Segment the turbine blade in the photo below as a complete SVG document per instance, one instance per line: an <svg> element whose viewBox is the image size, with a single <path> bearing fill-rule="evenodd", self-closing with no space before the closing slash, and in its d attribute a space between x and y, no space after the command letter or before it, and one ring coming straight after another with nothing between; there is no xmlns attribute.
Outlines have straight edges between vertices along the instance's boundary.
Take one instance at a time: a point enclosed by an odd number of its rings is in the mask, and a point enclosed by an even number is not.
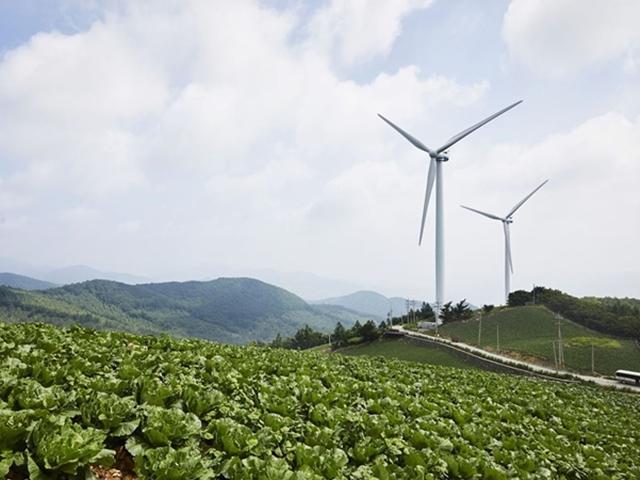
<svg viewBox="0 0 640 480"><path fill-rule="evenodd" d="M420 232L419 237L419 241L418 245L421 245L421 241L422 241L427 212L430 199L430 197L435 179L436 161L434 158L431 158L428 171L424 203L421 222Z"/></svg>
<svg viewBox="0 0 640 480"><path fill-rule="evenodd" d="M472 126L452 137L445 143L442 147L438 148L437 153L439 154L446 150L462 139L481 127L487 123L501 115L511 109L520 104L524 100L520 100L486 118L480 122Z"/></svg>
<svg viewBox="0 0 640 480"><path fill-rule="evenodd" d="M505 218L509 218L535 193L543 186L549 181L545 180L529 194L523 199L514 206L511 211L507 214Z"/></svg>
<svg viewBox="0 0 640 480"><path fill-rule="evenodd" d="M503 222L504 233L505 237L505 252L510 269L510 270L513 275L513 269L511 249L510 238L510 231L508 222Z"/></svg>
<svg viewBox="0 0 640 480"><path fill-rule="evenodd" d="M461 207L479 214L489 218L498 220L503 221L504 219L495 215L478 210L462 205L461 206Z"/></svg>
<svg viewBox="0 0 640 480"><path fill-rule="evenodd" d="M425 145L420 141L380 114L378 114L379 117L393 128L409 141L413 145L417 148L431 155L432 155L432 151Z"/></svg>

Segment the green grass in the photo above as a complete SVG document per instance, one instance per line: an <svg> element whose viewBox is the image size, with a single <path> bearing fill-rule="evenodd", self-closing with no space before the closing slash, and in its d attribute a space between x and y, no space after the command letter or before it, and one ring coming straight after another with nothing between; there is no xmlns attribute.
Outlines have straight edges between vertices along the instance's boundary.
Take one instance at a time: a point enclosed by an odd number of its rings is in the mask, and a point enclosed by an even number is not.
<svg viewBox="0 0 640 480"><path fill-rule="evenodd" d="M330 346L327 342L327 344L318 345L316 346L305 350L309 352L322 353L329 353L330 351Z"/></svg>
<svg viewBox="0 0 640 480"><path fill-rule="evenodd" d="M495 351L498 324L500 335L500 350L510 352L518 356L533 357L541 363L552 367L554 363L553 341L558 337L557 320L551 311L542 306L526 306L499 310L482 319L482 334L480 347ZM575 345L575 339L587 337L601 340L612 337L591 330L567 320L563 320L561 324L566 368L583 373L591 373L591 345ZM631 339L615 339L615 345L595 346L595 369L597 373L612 374L618 369L640 370L640 350ZM441 334L472 345L478 345L478 332L479 322L474 320L458 322L443 326L440 330Z"/></svg>
<svg viewBox="0 0 640 480"><path fill-rule="evenodd" d="M459 368L478 368L476 363L443 347L434 346L422 341L405 338L398 339L383 339L370 343L357 345L340 350L339 353L351 356L378 356L406 361L418 362L427 364L447 366Z"/></svg>

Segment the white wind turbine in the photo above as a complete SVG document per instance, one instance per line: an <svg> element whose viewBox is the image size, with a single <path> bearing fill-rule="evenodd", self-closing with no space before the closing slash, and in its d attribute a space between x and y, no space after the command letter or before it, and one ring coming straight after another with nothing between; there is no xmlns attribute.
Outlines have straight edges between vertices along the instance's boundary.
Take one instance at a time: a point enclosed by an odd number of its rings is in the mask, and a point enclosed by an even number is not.
<svg viewBox="0 0 640 480"><path fill-rule="evenodd" d="M427 176L427 182L418 244L421 244L430 197L434 182L436 183L436 219L435 236L436 290L436 307L437 319L439 319L440 311L444 298L444 262L443 185L442 163L449 160L448 153L449 148L482 126L523 102L520 100L490 116L452 137L442 146L434 151L430 149L420 141L402 129L380 114L378 116L407 139L410 143L430 156L430 161Z"/></svg>
<svg viewBox="0 0 640 480"><path fill-rule="evenodd" d="M462 205L461 207L489 218L501 221L503 225L505 244L505 262L504 266L505 270L505 304L508 304L508 299L510 291L510 276L513 272L513 268L510 241L510 225L513 221L512 217L515 212L535 193L544 185L549 181L545 180L523 199L514 206L505 217L502 217L488 213Z"/></svg>

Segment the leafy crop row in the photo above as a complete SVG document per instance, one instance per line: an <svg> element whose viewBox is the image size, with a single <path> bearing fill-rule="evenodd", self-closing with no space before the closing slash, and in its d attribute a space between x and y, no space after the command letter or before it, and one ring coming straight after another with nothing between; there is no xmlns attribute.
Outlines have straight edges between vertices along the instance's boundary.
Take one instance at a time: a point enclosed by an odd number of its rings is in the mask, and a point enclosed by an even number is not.
<svg viewBox="0 0 640 480"><path fill-rule="evenodd" d="M91 465L113 463L116 450L125 449L134 459L133 471L138 477L163 480L221 478L245 479L400 478L422 479L433 478L640 478L640 397L582 386L569 386L509 376L386 360L323 355L257 347L235 347L194 340L146 337L73 328L66 330L35 324L0 324L0 475L27 475L34 479L85 478Z"/></svg>

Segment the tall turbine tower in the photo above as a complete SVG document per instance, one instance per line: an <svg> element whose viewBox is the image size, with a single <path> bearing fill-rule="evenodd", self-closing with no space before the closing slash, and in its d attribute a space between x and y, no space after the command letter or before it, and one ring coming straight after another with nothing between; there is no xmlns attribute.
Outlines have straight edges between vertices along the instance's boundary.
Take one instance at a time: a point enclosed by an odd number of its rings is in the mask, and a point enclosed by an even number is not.
<svg viewBox="0 0 640 480"><path fill-rule="evenodd" d="M512 258L511 254L510 237L510 225L513 221L512 217L515 212L536 192L545 184L549 181L545 180L521 201L517 203L505 217L499 217L499 216L484 212L462 205L461 207L489 218L501 221L503 225L505 244L505 261L504 265L505 271L505 304L508 304L508 299L510 291L510 276L513 272Z"/></svg>
<svg viewBox="0 0 640 480"><path fill-rule="evenodd" d="M436 186L436 217L435 240L436 284L436 321L440 320L440 312L444 299L444 251L443 198L443 180L442 163L449 160L448 149L468 135L492 120L523 102L520 100L486 118L480 122L466 129L452 137L442 146L434 151L430 149L420 141L402 129L380 114L378 116L403 136L413 145L429 155L430 161L427 176L427 182L418 245L421 245L430 196L435 180Z"/></svg>

